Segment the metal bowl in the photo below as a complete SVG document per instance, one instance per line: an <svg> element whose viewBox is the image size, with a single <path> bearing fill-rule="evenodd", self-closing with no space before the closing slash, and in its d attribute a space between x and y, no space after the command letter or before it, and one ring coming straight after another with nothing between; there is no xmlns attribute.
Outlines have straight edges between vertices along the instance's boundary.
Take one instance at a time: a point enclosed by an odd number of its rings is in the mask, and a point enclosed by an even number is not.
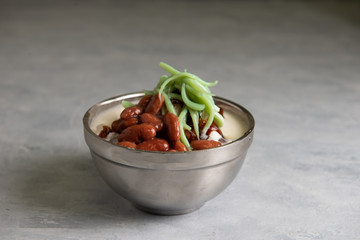
<svg viewBox="0 0 360 240"><path fill-rule="evenodd" d="M238 139L228 144L211 149L185 152L154 152L130 149L122 147L98 137L90 127L93 120L99 113L120 104L122 100L137 102L143 97L143 93L130 93L105 100L93 106L85 113L83 120L85 140L90 150L93 159L102 177L110 187L141 210L155 214L166 215L173 215L189 213L199 208L207 201L213 198L225 189L235 178L243 163L248 150L252 142L255 122L250 112L240 105L220 97L214 97L215 103L226 111L231 112L241 119L246 128L245 133Z"/></svg>

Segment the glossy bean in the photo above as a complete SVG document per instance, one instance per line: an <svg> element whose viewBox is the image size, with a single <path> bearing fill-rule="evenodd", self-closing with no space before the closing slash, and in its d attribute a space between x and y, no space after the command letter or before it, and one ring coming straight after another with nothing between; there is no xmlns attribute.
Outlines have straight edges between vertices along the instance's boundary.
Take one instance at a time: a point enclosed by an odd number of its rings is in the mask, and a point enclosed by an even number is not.
<svg viewBox="0 0 360 240"><path fill-rule="evenodd" d="M145 110L146 114L147 113L155 114L159 112L164 102L164 97L162 95L156 94L153 96L152 96L150 101L146 107Z"/></svg>
<svg viewBox="0 0 360 240"><path fill-rule="evenodd" d="M138 118L130 118L126 119L120 119L113 121L112 125L111 126L112 131L119 133L120 133L125 129L131 126L138 124Z"/></svg>
<svg viewBox="0 0 360 240"><path fill-rule="evenodd" d="M125 120L126 119L133 118L139 116L141 114L143 110L138 106L132 106L134 107L130 107L123 110L120 115L120 118Z"/></svg>
<svg viewBox="0 0 360 240"><path fill-rule="evenodd" d="M206 133L208 136L213 131L217 131L222 137L223 135L223 134L219 127L217 126L215 122L212 122L212 123ZM203 129L207 122L206 120L200 118L199 121L199 129L201 130Z"/></svg>
<svg viewBox="0 0 360 240"><path fill-rule="evenodd" d="M122 142L118 142L118 145L126 147L135 149L136 148L136 144L134 142L126 141L120 141Z"/></svg>
<svg viewBox="0 0 360 240"><path fill-rule="evenodd" d="M155 138L153 138L153 139L142 142L138 144L137 144L136 148L138 149L150 151L166 151L169 149L169 145L167 141L163 139Z"/></svg>
<svg viewBox="0 0 360 240"><path fill-rule="evenodd" d="M145 109L148 104L150 101L152 97L152 95L147 95L145 96L141 99L137 105L138 106L143 109Z"/></svg>
<svg viewBox="0 0 360 240"><path fill-rule="evenodd" d="M221 143L217 141L211 140L195 140L190 143L191 147L195 150L200 150L212 148L216 147L221 146Z"/></svg>
<svg viewBox="0 0 360 240"><path fill-rule="evenodd" d="M163 128L163 121L158 117L152 114L148 113L143 113L140 118L140 121L143 123L148 123L154 126L156 130L157 131L161 131Z"/></svg>
<svg viewBox="0 0 360 240"><path fill-rule="evenodd" d="M180 124L177 116L174 114L168 112L168 113L165 114L163 118L164 126L165 126L168 137L169 140L173 143L178 142L180 139Z"/></svg>
<svg viewBox="0 0 360 240"><path fill-rule="evenodd" d="M187 149L185 145L179 141L178 141L174 144L173 149L179 152L183 152L188 150Z"/></svg>
<svg viewBox="0 0 360 240"><path fill-rule="evenodd" d="M143 124L135 125L131 126L123 130L119 136L118 135L118 140L119 142L124 141L129 141L137 143L139 143L144 140L144 141L149 140L155 137L156 135L156 131L155 127L150 124L146 123L141 123Z"/></svg>

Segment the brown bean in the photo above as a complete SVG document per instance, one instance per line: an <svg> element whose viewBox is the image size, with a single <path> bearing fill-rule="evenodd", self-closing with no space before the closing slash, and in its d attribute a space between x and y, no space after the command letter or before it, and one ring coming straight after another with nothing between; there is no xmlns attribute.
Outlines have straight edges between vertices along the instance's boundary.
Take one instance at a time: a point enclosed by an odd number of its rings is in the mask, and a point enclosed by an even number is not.
<svg viewBox="0 0 360 240"><path fill-rule="evenodd" d="M143 124L135 125L131 126L125 129L119 134L118 139L119 142L124 141L129 141L137 143L139 143L143 140L145 141L154 138L156 135L156 131L155 127L150 124L146 123L141 123Z"/></svg>
<svg viewBox="0 0 360 240"><path fill-rule="evenodd" d="M103 128L99 134L99 137L104 138L106 138L108 134L112 131L111 128L105 125L104 124Z"/></svg>
<svg viewBox="0 0 360 240"><path fill-rule="evenodd" d="M207 132L207 135L211 135L209 134L214 131L218 132L223 138L223 134L219 127L213 122L210 126L210 127Z"/></svg>
<svg viewBox="0 0 360 240"><path fill-rule="evenodd" d="M118 142L118 145L126 147L135 149L136 148L136 144L134 142L126 141L120 141L122 142Z"/></svg>
<svg viewBox="0 0 360 240"><path fill-rule="evenodd" d="M115 132L121 133L120 132L124 129L123 124L124 126L124 120L120 119L113 121L111 125L111 129Z"/></svg>
<svg viewBox="0 0 360 240"><path fill-rule="evenodd" d="M146 114L147 113L155 114L159 112L164 102L164 98L163 95L162 95L157 94L152 96L150 101L146 107L145 110Z"/></svg>
<svg viewBox="0 0 360 240"><path fill-rule="evenodd" d="M217 126L215 122L212 122L212 123L206 133L209 136L212 131L217 131L222 137L223 135L223 134L219 127ZM202 130L205 125L207 121L208 120L201 119L200 117L199 122L199 129Z"/></svg>
<svg viewBox="0 0 360 240"><path fill-rule="evenodd" d="M150 124L144 123L143 123L138 126L141 126L140 131L140 135L142 140L149 140L155 137L156 135L156 131L155 127Z"/></svg>
<svg viewBox="0 0 360 240"><path fill-rule="evenodd" d="M223 118L224 116L224 109L220 107L219 113Z"/></svg>
<svg viewBox="0 0 360 240"><path fill-rule="evenodd" d="M136 147L138 149L152 151L166 151L169 149L169 145L167 141L163 139L156 138L152 138L154 139L148 140L138 144Z"/></svg>
<svg viewBox="0 0 360 240"><path fill-rule="evenodd" d="M158 117L152 114L148 113L143 113L140 118L140 121L143 123L148 123L152 125L156 128L156 131L161 131L163 128L163 121Z"/></svg>
<svg viewBox="0 0 360 240"><path fill-rule="evenodd" d="M143 109L145 109L149 102L150 102L152 95L149 95L145 96L141 99L137 105L138 106Z"/></svg>
<svg viewBox="0 0 360 240"><path fill-rule="evenodd" d="M180 152L187 151L187 148L186 147L182 142L178 141L174 144L173 149Z"/></svg>
<svg viewBox="0 0 360 240"><path fill-rule="evenodd" d="M142 113L143 109L138 106L133 106L128 108L127 108L122 111L120 115L120 118L123 119L133 118L138 116Z"/></svg>
<svg viewBox="0 0 360 240"><path fill-rule="evenodd" d="M213 140L195 140L190 143L191 147L195 150L199 150L213 148L219 146L221 146L221 143L217 141Z"/></svg>
<svg viewBox="0 0 360 240"><path fill-rule="evenodd" d="M185 130L185 135L189 142L194 141L192 140L196 140L198 139L194 130L195 129L191 129L191 131L187 130Z"/></svg>
<svg viewBox="0 0 360 240"><path fill-rule="evenodd" d="M169 112L165 114L163 118L164 125L166 129L168 136L169 140L173 143L174 143L180 140L180 124L178 118L175 114Z"/></svg>
<svg viewBox="0 0 360 240"><path fill-rule="evenodd" d="M139 121L138 118L130 118L126 119L119 119L114 121L111 126L112 131L119 133L120 133L125 129L131 126L138 124Z"/></svg>

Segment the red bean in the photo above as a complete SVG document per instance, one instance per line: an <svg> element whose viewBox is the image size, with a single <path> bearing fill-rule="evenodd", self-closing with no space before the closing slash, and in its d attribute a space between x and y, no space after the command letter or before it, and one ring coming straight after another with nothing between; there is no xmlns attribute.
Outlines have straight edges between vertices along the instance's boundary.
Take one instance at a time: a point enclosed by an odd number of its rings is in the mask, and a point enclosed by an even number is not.
<svg viewBox="0 0 360 240"><path fill-rule="evenodd" d="M169 149L169 145L167 141L163 139L155 138L154 139L148 140L141 143L137 144L136 148L138 149L152 151L166 151Z"/></svg>
<svg viewBox="0 0 360 240"><path fill-rule="evenodd" d="M111 126L112 131L119 133L120 133L125 129L131 126L138 124L138 118L129 118L127 119L119 119L114 121Z"/></svg>
<svg viewBox="0 0 360 240"><path fill-rule="evenodd" d="M143 113L140 118L140 121L143 123L148 123L152 125L156 128L156 131L161 131L163 128L163 121L158 117L152 114L148 113Z"/></svg>
<svg viewBox="0 0 360 240"><path fill-rule="evenodd" d="M118 142L118 145L126 147L135 149L136 148L136 144L134 142L126 141L120 141L122 142Z"/></svg>
<svg viewBox="0 0 360 240"><path fill-rule="evenodd" d="M104 124L103 128L99 134L99 137L104 138L106 138L108 134L112 131L111 128L105 125Z"/></svg>
<svg viewBox="0 0 360 240"><path fill-rule="evenodd" d="M224 116L224 109L220 107L219 113L223 118Z"/></svg>
<svg viewBox="0 0 360 240"><path fill-rule="evenodd" d="M185 135L189 142L194 141L192 140L196 140L198 139L194 130L193 128L191 131L185 130Z"/></svg>
<svg viewBox="0 0 360 240"><path fill-rule="evenodd" d="M119 136L118 135L118 140L119 142L124 141L129 141L137 143L139 143L143 140L145 141L154 138L156 135L156 131L155 127L150 124L146 123L141 123L143 124L135 125L131 126L123 130Z"/></svg>
<svg viewBox="0 0 360 240"><path fill-rule="evenodd" d="M157 94L152 96L150 101L146 107L145 110L146 114L147 113L155 114L159 112L164 102L164 98L163 95L162 95Z"/></svg>
<svg viewBox="0 0 360 240"><path fill-rule="evenodd" d="M141 99L137 105L138 106L143 109L145 109L149 102L150 102L152 95L149 95L145 96Z"/></svg>
<svg viewBox="0 0 360 240"><path fill-rule="evenodd" d="M178 141L174 144L173 149L179 152L187 151L187 149L185 145L181 142L179 141Z"/></svg>
<svg viewBox="0 0 360 240"><path fill-rule="evenodd" d="M174 143L180 140L180 124L178 118L175 114L169 112L165 114L163 118L164 125L166 129L168 136L169 140L173 143Z"/></svg>
<svg viewBox="0 0 360 240"><path fill-rule="evenodd" d="M191 147L195 150L199 150L213 148L219 146L221 146L221 143L217 141L213 140L195 140L190 143Z"/></svg>
<svg viewBox="0 0 360 240"><path fill-rule="evenodd" d="M122 119L125 119L137 117L142 113L142 108L141 108L138 106L134 106L124 109L120 115L121 120Z"/></svg>
<svg viewBox="0 0 360 240"><path fill-rule="evenodd" d="M217 126L215 122L212 122L212 123L206 133L209 136L212 131L217 131L222 137L223 135L223 134L219 127ZM199 122L199 129L202 130L205 125L207 121L208 120L201 119L200 117Z"/></svg>

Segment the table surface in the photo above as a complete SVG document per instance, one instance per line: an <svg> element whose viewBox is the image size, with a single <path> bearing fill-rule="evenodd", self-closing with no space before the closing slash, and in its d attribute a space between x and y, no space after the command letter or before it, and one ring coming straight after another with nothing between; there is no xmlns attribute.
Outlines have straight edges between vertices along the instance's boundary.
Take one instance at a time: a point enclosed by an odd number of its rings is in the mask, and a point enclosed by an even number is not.
<svg viewBox="0 0 360 240"><path fill-rule="evenodd" d="M150 239L282 239L359 239L360 229L360 19L358 2L264 1L75 1L15 1L2 1L0 7L0 231L1 239ZM239 175L225 191L191 214L168 217L150 215L137 210L128 202L113 192L103 181L94 166L83 138L82 116L90 106L106 98L129 92L152 88L164 71L157 65L162 60L180 69L185 69L209 81L219 80L219 84L211 89L214 93L239 103L251 111L256 119L255 138Z"/></svg>

